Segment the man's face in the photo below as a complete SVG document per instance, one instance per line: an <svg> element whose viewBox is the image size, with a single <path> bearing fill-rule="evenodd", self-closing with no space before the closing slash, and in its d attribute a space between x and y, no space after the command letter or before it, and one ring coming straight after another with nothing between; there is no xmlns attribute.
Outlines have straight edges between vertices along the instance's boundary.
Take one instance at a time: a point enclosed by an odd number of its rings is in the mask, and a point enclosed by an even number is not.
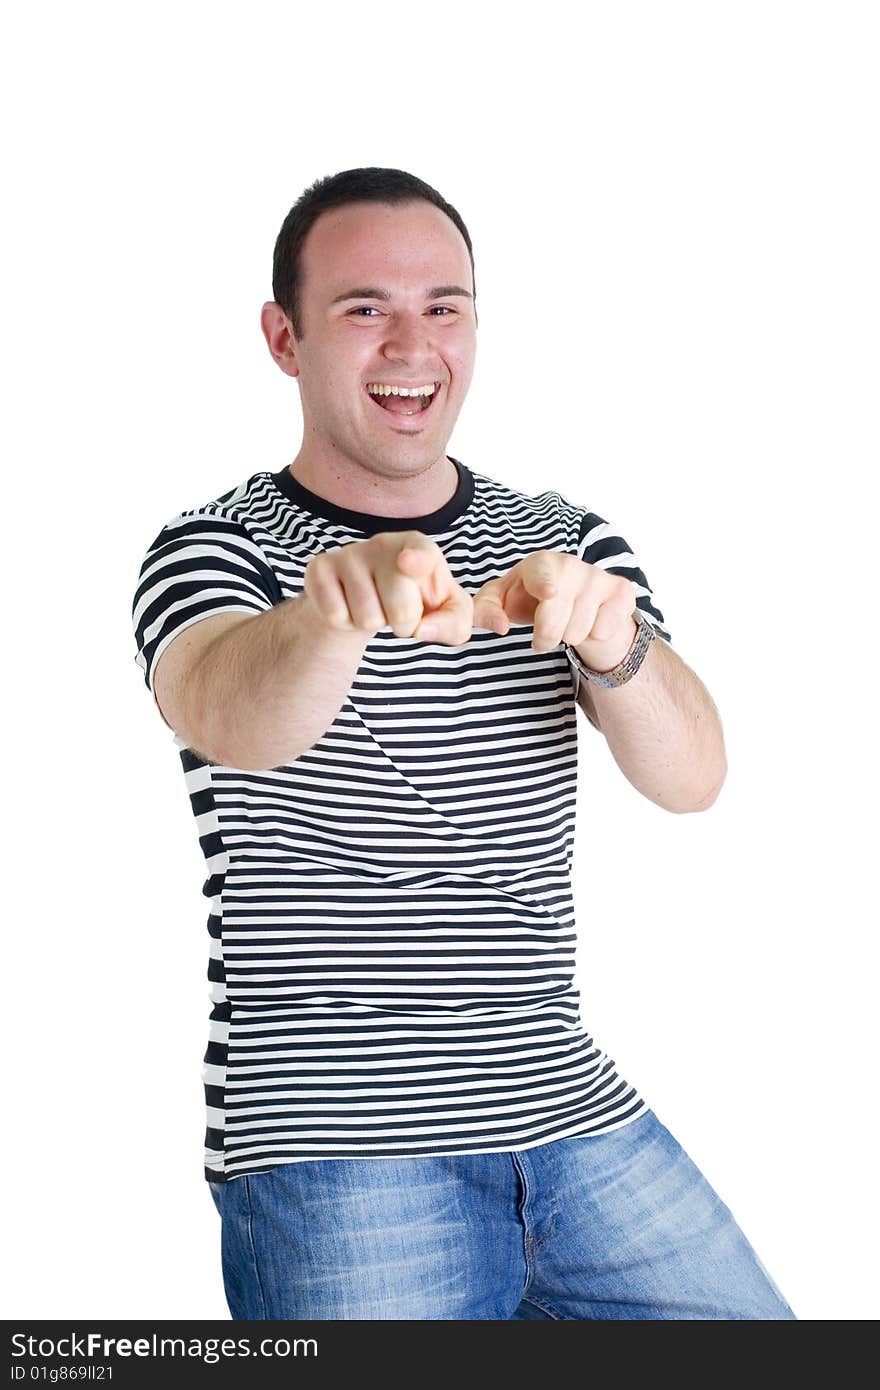
<svg viewBox="0 0 880 1390"><path fill-rule="evenodd" d="M470 255L455 223L431 203L419 201L407 205L354 204L322 213L308 233L302 249L301 325L305 337L289 342L295 360L293 374L299 376L304 422L303 446L331 465L338 454L387 477L417 474L442 457L470 384L476 352L476 328ZM398 414L384 408L365 388L371 383L416 386L438 383L427 410L419 410L423 397L396 400L413 414Z"/></svg>

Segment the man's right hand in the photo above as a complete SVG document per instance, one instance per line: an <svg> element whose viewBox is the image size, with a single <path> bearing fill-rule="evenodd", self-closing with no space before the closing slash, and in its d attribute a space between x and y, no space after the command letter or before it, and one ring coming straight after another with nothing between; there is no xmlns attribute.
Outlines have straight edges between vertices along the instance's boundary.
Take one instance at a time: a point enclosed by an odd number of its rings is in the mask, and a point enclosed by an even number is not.
<svg viewBox="0 0 880 1390"><path fill-rule="evenodd" d="M389 625L397 636L459 646L469 641L473 630L473 598L452 577L445 556L437 543L418 531L382 532L363 542L351 543L312 558L304 574L304 592L326 625L341 632L361 632L369 640L381 629Z"/></svg>

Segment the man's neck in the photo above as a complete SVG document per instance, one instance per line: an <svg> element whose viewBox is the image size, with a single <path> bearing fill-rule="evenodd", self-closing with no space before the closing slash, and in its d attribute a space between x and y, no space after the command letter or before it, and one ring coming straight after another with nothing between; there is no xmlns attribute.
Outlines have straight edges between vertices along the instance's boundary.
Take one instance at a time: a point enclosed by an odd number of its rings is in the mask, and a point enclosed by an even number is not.
<svg viewBox="0 0 880 1390"><path fill-rule="evenodd" d="M452 460L444 454L417 475L393 477L373 472L360 464L334 461L331 465L312 462L301 450L289 468L292 477L305 488L337 506L368 514L391 517L426 516L444 507L454 496L458 487L458 472Z"/></svg>

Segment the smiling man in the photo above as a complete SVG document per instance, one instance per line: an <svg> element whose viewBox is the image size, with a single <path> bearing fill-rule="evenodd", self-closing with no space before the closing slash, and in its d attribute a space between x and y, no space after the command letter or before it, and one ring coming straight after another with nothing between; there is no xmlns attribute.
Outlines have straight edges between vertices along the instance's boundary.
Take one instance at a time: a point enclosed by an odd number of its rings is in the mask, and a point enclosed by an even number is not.
<svg viewBox="0 0 880 1390"><path fill-rule="evenodd" d="M707 690L677 654L638 558L610 521L551 488L529 496L445 453L473 375L478 321L472 243L459 213L427 184L402 170L350 170L316 182L290 209L274 247L273 300L262 307L262 329L274 362L300 386L303 443L289 467L258 471L214 499L168 520L145 553L132 608L139 666L179 749L208 871L211 1019L203 1072L207 1110L205 1175L222 1220L223 1279L233 1319L792 1319L796 1318L726 1207L660 1119L583 1026L573 981L576 926L570 879L576 794L578 706L602 736L634 789L674 814L710 807L727 772L720 721Z"/></svg>
<svg viewBox="0 0 880 1390"><path fill-rule="evenodd" d="M299 247L301 284L289 315L276 300L263 306L262 325L271 353L282 370L299 380L304 440L290 471L298 483L345 507L374 514L410 517L429 513L451 499L460 481L454 464L445 454L446 445L469 388L474 368L477 324L470 253L463 237L445 213L430 203L418 201L407 204L354 203L325 211ZM286 257L295 252L282 241L276 249L276 283L284 274Z"/></svg>

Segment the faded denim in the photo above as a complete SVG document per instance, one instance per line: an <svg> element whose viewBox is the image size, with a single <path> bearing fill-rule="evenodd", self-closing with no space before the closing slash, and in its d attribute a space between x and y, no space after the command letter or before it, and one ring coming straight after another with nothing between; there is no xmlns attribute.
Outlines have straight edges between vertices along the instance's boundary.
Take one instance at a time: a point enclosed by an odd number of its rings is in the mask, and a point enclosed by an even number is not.
<svg viewBox="0 0 880 1390"><path fill-rule="evenodd" d="M524 1150L488 1154L301 1161L209 1186L222 1220L221 1249L225 1292L232 1319L473 1320L601 1319L798 1320L724 1203L666 1127L650 1109L622 1127L598 1135L558 1140Z"/></svg>

